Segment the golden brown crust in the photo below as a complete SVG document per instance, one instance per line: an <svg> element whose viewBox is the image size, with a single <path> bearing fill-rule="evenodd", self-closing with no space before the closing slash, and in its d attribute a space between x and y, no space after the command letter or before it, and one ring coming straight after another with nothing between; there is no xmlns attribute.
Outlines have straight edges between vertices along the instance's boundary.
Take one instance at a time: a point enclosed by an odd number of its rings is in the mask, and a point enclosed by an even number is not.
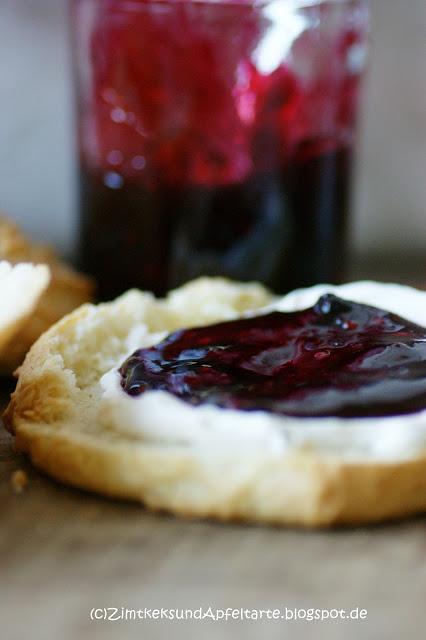
<svg viewBox="0 0 426 640"><path fill-rule="evenodd" d="M109 430L97 420L96 406L99 400L99 385L83 370L84 359L78 347L87 353L86 366L90 368L95 354L109 343L122 344L123 337L137 321L145 322L150 331L178 321L165 313L169 307L154 303L150 298L134 292L109 305L83 307L61 321L37 341L26 359L5 418L8 428L15 432L17 447L28 453L35 465L56 479L67 484L121 499L139 500L151 508L167 510L178 515L315 527L372 523L426 511L426 456L383 463L375 459L355 460L318 451L295 451L279 455L261 451L249 452L215 450L210 451L185 445L149 443L138 438ZM105 350L97 374L97 380L111 365ZM192 304L197 305L197 288L189 291ZM122 347L118 347L112 357L118 361ZM114 326L114 318L119 318L120 324Z"/></svg>
<svg viewBox="0 0 426 640"><path fill-rule="evenodd" d="M76 272L60 260L51 248L30 242L15 224L0 216L0 260L6 260L13 264L24 262L31 262L35 264L46 264L50 267L51 277L50 285L40 299L32 314L3 349L0 355L0 373L10 374L21 364L25 355L31 346L44 331L66 314L92 298L94 286L90 278Z"/></svg>
<svg viewBox="0 0 426 640"><path fill-rule="evenodd" d="M158 446L101 443L94 437L83 435L76 438L63 431L22 424L18 429L17 447L28 453L35 466L45 471L55 479L75 487L92 491L111 497L141 501L148 507L190 517L211 517L223 520L235 520L316 527L373 523L426 511L426 458L394 463L352 463L307 453L288 455L280 459L253 460L251 471L245 478L236 478L233 471L240 461L235 456L225 461L221 458L205 460L194 452Z"/></svg>

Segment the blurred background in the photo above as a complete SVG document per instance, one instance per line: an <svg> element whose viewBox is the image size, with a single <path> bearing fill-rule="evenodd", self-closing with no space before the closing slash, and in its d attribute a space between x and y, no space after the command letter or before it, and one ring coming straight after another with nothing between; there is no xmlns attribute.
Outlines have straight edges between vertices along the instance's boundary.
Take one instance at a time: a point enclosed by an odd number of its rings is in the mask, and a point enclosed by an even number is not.
<svg viewBox="0 0 426 640"><path fill-rule="evenodd" d="M425 88L426 30L426 2L422 0L371 0L373 19L372 49L367 86L356 184L355 215L353 221L354 275L375 275L401 278L417 276L421 280L426 262L426 181L424 174L426 163L426 92ZM76 212L73 166L72 98L68 45L66 0L0 0L0 38L2 53L0 57L0 208L17 220L36 238L52 242L66 255L72 253L75 238Z"/></svg>

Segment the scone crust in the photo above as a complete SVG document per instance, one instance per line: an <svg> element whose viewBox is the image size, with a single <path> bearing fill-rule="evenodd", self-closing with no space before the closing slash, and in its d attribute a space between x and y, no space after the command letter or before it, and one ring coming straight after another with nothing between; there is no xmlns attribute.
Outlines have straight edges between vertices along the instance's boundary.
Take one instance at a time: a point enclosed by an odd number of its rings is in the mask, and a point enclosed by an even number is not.
<svg viewBox="0 0 426 640"><path fill-rule="evenodd" d="M169 511L178 515L310 527L372 523L426 511L426 456L399 461L353 460L313 451L302 451L275 456L261 451L253 453L223 452L208 452L185 446L145 443L128 435L101 432L97 428L81 430L75 428L75 416L84 411L72 395L76 372L65 367L58 356L57 341L66 340L92 318L98 322L98 332L101 313L120 312L119 305L126 304L125 313L134 304L135 317L143 311L147 299L134 291L132 301L129 297L103 306L101 312L89 304L79 309L50 329L32 348L21 369L17 388L5 415L5 423L15 435L17 448L28 453L34 465L60 481L73 486L117 498L141 501L150 508Z"/></svg>
<svg viewBox="0 0 426 640"><path fill-rule="evenodd" d="M426 510L426 458L396 463L350 463L311 454L287 455L279 461L262 457L241 459L211 460L206 465L201 457L183 449L154 446L138 446L136 450L121 444L101 444L89 435L75 438L64 432L50 430L40 425L21 422L15 427L17 448L28 453L34 465L60 482L115 498L141 501L151 509L168 511L180 516L209 518L306 527L329 527L335 525L361 525L421 513ZM241 475L234 473L236 464L241 468Z"/></svg>

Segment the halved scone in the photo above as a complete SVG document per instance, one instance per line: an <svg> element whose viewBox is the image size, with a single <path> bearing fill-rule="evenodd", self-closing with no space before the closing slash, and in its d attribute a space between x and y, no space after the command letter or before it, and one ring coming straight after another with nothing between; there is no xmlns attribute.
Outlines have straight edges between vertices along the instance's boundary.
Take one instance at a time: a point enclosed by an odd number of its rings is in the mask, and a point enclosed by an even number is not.
<svg viewBox="0 0 426 640"><path fill-rule="evenodd" d="M162 301L145 292L131 291L109 304L85 305L57 323L38 340L29 353L21 369L16 390L5 415L6 424L15 435L18 448L28 453L35 465L62 482L111 496L142 501L147 506L183 515L309 526L374 522L426 510L426 411L404 416L356 419L335 418L305 419L207 406L192 406L164 391L150 391L141 398L128 397L120 386L118 368L135 349L155 345L176 328L205 325L273 309L289 311L310 307L323 292L334 292L347 299L366 304L376 304L426 327L426 294L407 287L363 282L339 287L323 286L297 291L278 300L257 284L234 284L221 279L202 278L173 292Z"/></svg>
<svg viewBox="0 0 426 640"><path fill-rule="evenodd" d="M9 342L15 339L22 327L28 320L49 284L50 274L47 265L36 265L25 263L13 265L5 261L0 261L0 296L1 300L0 311L0 359Z"/></svg>
<svg viewBox="0 0 426 640"><path fill-rule="evenodd" d="M0 355L0 373L9 374L21 364L30 347L42 333L63 316L82 304L91 300L95 288L91 279L77 272L60 259L50 247L31 242L16 225L4 217L0 217L0 260L5 260L13 264L25 262L48 265L50 272L50 281L26 322L21 325L19 333L14 340L5 345Z"/></svg>

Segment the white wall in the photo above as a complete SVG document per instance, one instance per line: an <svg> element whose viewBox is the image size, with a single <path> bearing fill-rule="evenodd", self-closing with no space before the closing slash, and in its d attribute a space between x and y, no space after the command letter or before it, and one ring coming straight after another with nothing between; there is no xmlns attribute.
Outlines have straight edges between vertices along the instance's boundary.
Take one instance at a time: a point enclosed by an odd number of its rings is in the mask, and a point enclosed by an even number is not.
<svg viewBox="0 0 426 640"><path fill-rule="evenodd" d="M70 248L74 225L73 209L72 134L69 126L71 121L69 67L67 57L66 0L0 0L0 209L9 213L37 237L51 241L67 252Z"/></svg>
<svg viewBox="0 0 426 640"><path fill-rule="evenodd" d="M360 156L359 189L355 222L357 246L365 250L387 249L397 251L407 248L426 251L426 0L371 0L373 11L373 32L371 64L367 85L367 97Z"/></svg>
<svg viewBox="0 0 426 640"><path fill-rule="evenodd" d="M72 135L70 129L70 92L67 47L65 0L0 0L0 208L9 212L36 236L49 239L65 251L70 250L74 225L74 212L72 172ZM426 249L426 0L372 0L374 19L373 55L368 85L368 97L362 136L354 239L356 247L364 251L377 250Z"/></svg>

